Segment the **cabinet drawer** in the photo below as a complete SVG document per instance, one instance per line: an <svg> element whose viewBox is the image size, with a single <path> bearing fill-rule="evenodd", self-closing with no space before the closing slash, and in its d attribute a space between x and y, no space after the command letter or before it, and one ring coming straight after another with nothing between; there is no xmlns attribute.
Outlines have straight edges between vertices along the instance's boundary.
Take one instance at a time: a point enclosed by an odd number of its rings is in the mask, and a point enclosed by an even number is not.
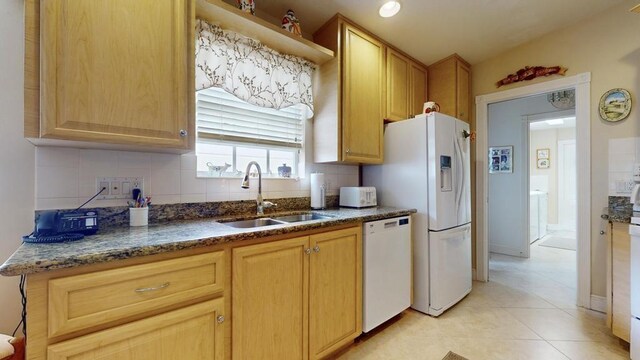
<svg viewBox="0 0 640 360"><path fill-rule="evenodd" d="M224 306L223 298L208 301L109 329L48 346L47 351L47 359L51 360L114 359L122 360L129 359L195 359L222 360L224 356L224 319L221 313Z"/></svg>
<svg viewBox="0 0 640 360"><path fill-rule="evenodd" d="M156 262L50 280L48 290L48 314L49 322L48 333L50 337L60 335L163 308L198 298L222 295L224 280L224 251Z"/></svg>

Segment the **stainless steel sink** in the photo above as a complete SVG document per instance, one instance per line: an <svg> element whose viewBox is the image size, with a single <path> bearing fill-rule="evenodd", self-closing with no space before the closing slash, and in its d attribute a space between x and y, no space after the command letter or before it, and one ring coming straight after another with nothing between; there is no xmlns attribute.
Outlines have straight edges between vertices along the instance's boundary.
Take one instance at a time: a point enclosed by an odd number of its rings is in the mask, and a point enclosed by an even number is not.
<svg viewBox="0 0 640 360"><path fill-rule="evenodd" d="M288 223L305 221L314 220L318 220L329 219L333 218L332 216L322 215L314 213L308 213L306 214L302 214L283 216L272 218L275 220L284 222Z"/></svg>
<svg viewBox="0 0 640 360"><path fill-rule="evenodd" d="M331 219L333 216L317 214L318 213L305 213L303 214L289 215L270 218L262 218L246 220L232 221L228 222L220 221L225 225L236 228L256 228L274 225L279 225L298 222L316 220Z"/></svg>
<svg viewBox="0 0 640 360"><path fill-rule="evenodd" d="M261 218L257 219L245 220L229 222L224 222L223 224L231 227L238 228L254 228L275 225L280 225L285 224L285 222L276 220L269 218Z"/></svg>

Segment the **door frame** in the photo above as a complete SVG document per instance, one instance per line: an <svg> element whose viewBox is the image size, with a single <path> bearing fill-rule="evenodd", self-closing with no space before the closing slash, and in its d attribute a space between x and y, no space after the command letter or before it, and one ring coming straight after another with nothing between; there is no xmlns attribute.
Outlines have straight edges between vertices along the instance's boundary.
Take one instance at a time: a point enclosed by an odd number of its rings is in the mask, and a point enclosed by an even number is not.
<svg viewBox="0 0 640 360"><path fill-rule="evenodd" d="M587 72L572 76L498 92L476 96L476 129L477 133L476 154L480 154L476 159L476 199L481 199L477 201L476 212L476 280L483 281L489 281L488 220L488 168L486 156L488 149L488 108L489 104L571 88L575 89L576 107L576 152L581 155L577 160L577 236L578 240L577 249L577 305L583 307L590 307L591 284L591 221L590 217L591 203L591 163L590 139L591 109L590 89L591 73Z"/></svg>
<svg viewBox="0 0 640 360"><path fill-rule="evenodd" d="M560 215L562 212L560 206L563 203L560 198L560 193L559 189L560 181L564 177L560 174L565 175L564 165L563 167L564 163L563 156L561 156L564 152L562 145L567 144L573 144L577 159L576 139L567 139L565 140L557 140L557 155L558 159L557 164L558 164L557 171L557 181L558 197L557 202L558 222L558 226L560 230L569 230L564 228L562 223L560 221ZM576 184L577 182L577 176L576 178Z"/></svg>

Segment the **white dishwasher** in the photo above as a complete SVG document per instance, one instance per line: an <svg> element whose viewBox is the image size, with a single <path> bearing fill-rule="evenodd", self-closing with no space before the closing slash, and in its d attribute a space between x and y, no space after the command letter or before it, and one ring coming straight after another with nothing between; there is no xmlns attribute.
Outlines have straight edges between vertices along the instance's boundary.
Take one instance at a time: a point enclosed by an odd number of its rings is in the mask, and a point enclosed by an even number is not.
<svg viewBox="0 0 640 360"><path fill-rule="evenodd" d="M411 231L411 220L410 216L401 217L363 223L363 279L363 331L368 332L411 306L411 260L412 256Z"/></svg>

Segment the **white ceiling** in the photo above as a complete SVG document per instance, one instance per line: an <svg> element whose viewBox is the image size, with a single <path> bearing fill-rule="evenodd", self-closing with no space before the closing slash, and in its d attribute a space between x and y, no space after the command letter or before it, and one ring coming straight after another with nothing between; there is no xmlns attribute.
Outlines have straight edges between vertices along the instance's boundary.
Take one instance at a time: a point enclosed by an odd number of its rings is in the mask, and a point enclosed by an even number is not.
<svg viewBox="0 0 640 360"><path fill-rule="evenodd" d="M288 9L293 9L300 21L303 32L311 34L335 14L339 12L420 61L428 65L455 52L459 54L472 64L478 63L495 55L547 33L558 30L586 18L594 16L624 0L416 0L399 0L403 6L398 15L391 18L381 18L377 11L384 0L255 0L258 14L265 13L276 19L281 19Z"/></svg>

